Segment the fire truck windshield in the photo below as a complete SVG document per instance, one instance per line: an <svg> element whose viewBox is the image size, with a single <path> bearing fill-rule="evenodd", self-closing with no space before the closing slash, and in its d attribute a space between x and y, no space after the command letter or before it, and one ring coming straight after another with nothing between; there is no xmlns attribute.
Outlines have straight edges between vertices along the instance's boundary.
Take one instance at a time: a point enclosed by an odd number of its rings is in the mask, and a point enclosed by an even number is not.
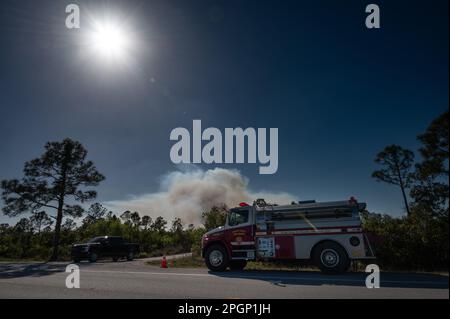
<svg viewBox="0 0 450 319"><path fill-rule="evenodd" d="M236 225L247 223L249 218L249 211L247 210L231 210L229 214L229 220L228 222L229 226L238 226Z"/></svg>

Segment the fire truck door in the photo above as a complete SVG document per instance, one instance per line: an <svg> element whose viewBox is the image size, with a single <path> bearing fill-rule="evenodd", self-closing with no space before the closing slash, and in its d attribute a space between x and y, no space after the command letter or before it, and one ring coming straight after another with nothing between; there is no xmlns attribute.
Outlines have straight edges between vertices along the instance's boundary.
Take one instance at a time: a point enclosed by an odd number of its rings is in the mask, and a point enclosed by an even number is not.
<svg viewBox="0 0 450 319"><path fill-rule="evenodd" d="M234 210L230 212L228 218L228 222L226 234L226 240L230 245L232 254L231 259L254 259L255 255L254 229L253 228L254 226L250 214L249 209L240 209L238 210Z"/></svg>

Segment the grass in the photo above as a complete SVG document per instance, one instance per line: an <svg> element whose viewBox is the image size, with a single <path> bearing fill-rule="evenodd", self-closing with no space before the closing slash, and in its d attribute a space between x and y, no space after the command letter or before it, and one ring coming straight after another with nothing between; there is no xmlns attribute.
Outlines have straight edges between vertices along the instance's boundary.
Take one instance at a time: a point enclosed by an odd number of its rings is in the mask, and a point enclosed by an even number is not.
<svg viewBox="0 0 450 319"><path fill-rule="evenodd" d="M318 271L313 267L307 265L303 266L280 263L270 263L250 261L247 265L245 269L250 270L272 270L295 271ZM206 268L204 260L199 256L194 256L184 257L172 260L167 260L168 268ZM161 262L160 259L156 261L150 261L146 262L147 265L154 266L160 266Z"/></svg>
<svg viewBox="0 0 450 319"><path fill-rule="evenodd" d="M22 263L39 262L46 262L47 260L35 258L26 258L22 259L18 258L10 258L0 257L0 262L7 263Z"/></svg>
<svg viewBox="0 0 450 319"><path fill-rule="evenodd" d="M203 259L201 257L197 256L190 256L188 257L184 257L170 260L167 260L168 267L171 268L205 268L206 266ZM162 261L159 260L155 261L150 261L146 262L147 265L156 266L160 266L161 262Z"/></svg>
<svg viewBox="0 0 450 319"><path fill-rule="evenodd" d="M246 270L269 271L307 271L316 272L320 270L312 265L304 264L273 262L249 261L245 268ZM168 259L167 263L169 268L206 268L204 260L199 256L194 255L189 257L183 257L172 260ZM448 271L412 271L384 269L385 272L396 272L415 273L432 274L444 276L448 276L449 275ZM356 268L351 267L349 271L364 272L365 264L357 261ZM155 261L150 261L146 262L147 265L159 267L161 263L160 259Z"/></svg>
<svg viewBox="0 0 450 319"><path fill-rule="evenodd" d="M318 269L310 265L292 264L289 263L271 262L251 261L247 263L247 265L245 269L250 270L261 270L284 271L318 271Z"/></svg>

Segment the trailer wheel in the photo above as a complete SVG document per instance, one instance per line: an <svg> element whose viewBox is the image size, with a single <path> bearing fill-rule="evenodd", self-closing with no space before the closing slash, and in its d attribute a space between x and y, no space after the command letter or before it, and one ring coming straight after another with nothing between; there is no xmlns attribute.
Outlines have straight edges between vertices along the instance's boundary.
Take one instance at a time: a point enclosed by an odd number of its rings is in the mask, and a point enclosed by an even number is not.
<svg viewBox="0 0 450 319"><path fill-rule="evenodd" d="M231 261L229 266L231 270L242 270L246 267L247 263L247 261L245 260L233 260Z"/></svg>
<svg viewBox="0 0 450 319"><path fill-rule="evenodd" d="M207 250L205 256L205 261L208 268L212 271L222 271L226 270L227 267L229 262L228 259L228 255L225 249L222 245L211 245Z"/></svg>
<svg viewBox="0 0 450 319"><path fill-rule="evenodd" d="M347 271L350 265L350 261L344 248L340 245L334 242L325 242L320 244L314 249L313 256L313 260L315 265L320 268L321 271L325 273L341 273Z"/></svg>

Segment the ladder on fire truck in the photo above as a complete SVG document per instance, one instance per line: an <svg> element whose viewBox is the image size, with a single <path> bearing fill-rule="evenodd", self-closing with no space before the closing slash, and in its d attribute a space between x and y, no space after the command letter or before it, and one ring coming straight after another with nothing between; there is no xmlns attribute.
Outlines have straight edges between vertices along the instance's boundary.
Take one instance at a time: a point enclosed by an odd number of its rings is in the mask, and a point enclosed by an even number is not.
<svg viewBox="0 0 450 319"><path fill-rule="evenodd" d="M283 220L308 219L329 218L352 217L359 212L363 211L366 207L366 203L359 203L352 197L347 201L339 201L318 203L314 200L294 202L289 205L284 205L280 206L276 204L269 204L264 201L264 199L258 199L253 203L258 214L264 214L266 220L279 221Z"/></svg>

